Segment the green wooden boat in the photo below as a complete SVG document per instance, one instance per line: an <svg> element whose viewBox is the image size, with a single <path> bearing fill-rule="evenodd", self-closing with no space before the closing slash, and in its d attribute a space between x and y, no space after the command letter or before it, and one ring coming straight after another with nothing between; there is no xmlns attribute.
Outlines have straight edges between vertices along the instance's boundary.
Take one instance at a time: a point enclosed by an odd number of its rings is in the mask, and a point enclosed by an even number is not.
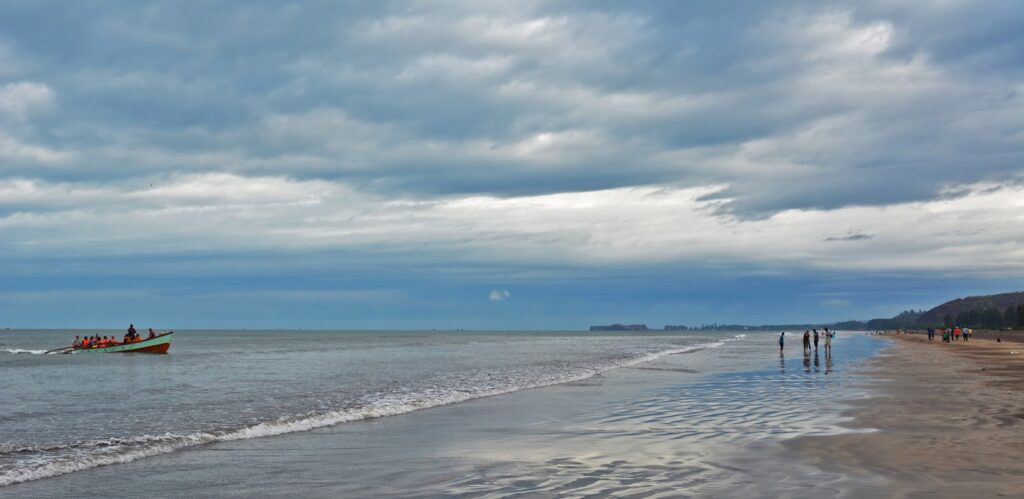
<svg viewBox="0 0 1024 499"><path fill-rule="evenodd" d="M170 347L173 331L139 342L112 346L100 348L82 348L68 347L61 349L52 350L46 353L62 353L67 354L90 353L151 353L166 354Z"/></svg>

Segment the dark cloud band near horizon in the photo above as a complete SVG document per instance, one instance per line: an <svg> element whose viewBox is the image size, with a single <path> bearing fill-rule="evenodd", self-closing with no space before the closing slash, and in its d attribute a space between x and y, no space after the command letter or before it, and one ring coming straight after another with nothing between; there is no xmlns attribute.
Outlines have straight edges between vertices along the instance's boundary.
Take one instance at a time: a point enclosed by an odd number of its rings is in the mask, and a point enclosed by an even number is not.
<svg viewBox="0 0 1024 499"><path fill-rule="evenodd" d="M0 251L32 267L48 265L33 257L80 259L125 258L139 275L162 276L147 263L183 255L213 255L274 254L282 266L308 252L343 252L375 262L380 254L405 269L536 267L528 286L541 286L569 268L611 273L623 269L673 268L668 276L698 286L742 272L812 276L822 273L889 272L898 278L942 274L966 281L1012 284L1024 274L1022 207L1024 194L1024 49L1019 34L1024 8L1009 2L891 0L859 2L520 2L505 5L474 2L141 2L116 6L100 2L6 2L0 10ZM395 282L376 295L372 282L337 280L335 298L385 299L403 286ZM473 284L482 308L494 304L487 293L508 288L495 278ZM44 294L37 273L28 272L19 282ZM501 313L528 296L512 289ZM821 313L838 313L836 303L858 305L845 299L821 306ZM442 286L452 292L468 282L454 278Z"/></svg>

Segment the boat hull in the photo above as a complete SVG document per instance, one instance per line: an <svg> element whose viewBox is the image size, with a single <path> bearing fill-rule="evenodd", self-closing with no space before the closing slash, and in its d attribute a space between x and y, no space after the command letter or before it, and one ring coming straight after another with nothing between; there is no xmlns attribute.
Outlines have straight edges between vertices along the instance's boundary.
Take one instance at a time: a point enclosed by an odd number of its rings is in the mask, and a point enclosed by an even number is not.
<svg viewBox="0 0 1024 499"><path fill-rule="evenodd" d="M78 348L66 353L145 353L164 354L168 353L171 343L171 335L174 333L167 333L156 337L139 342L100 348Z"/></svg>

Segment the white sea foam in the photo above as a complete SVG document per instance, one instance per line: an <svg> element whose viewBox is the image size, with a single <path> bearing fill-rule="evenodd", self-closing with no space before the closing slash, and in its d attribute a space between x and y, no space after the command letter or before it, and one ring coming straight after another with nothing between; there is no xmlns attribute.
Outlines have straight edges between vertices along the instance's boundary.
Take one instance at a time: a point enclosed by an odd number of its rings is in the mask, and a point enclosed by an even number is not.
<svg viewBox="0 0 1024 499"><path fill-rule="evenodd" d="M18 348L8 349L0 349L0 352L15 354L44 354L47 350L27 349L20 349Z"/></svg>
<svg viewBox="0 0 1024 499"><path fill-rule="evenodd" d="M41 479L107 465L125 463L139 459L173 452L183 448L216 442L241 440L306 431L348 422L398 415L424 409L525 390L579 381L613 370L655 360L661 357L723 346L726 342L741 340L745 335L738 336L713 342L649 353L635 357L613 361L601 366L580 369L576 372L561 377L515 383L502 386L473 389L458 387L405 394L381 394L360 407L284 418L226 431L120 437L62 444L38 446L0 448L0 455L21 454L35 456L23 466L0 473L0 486Z"/></svg>

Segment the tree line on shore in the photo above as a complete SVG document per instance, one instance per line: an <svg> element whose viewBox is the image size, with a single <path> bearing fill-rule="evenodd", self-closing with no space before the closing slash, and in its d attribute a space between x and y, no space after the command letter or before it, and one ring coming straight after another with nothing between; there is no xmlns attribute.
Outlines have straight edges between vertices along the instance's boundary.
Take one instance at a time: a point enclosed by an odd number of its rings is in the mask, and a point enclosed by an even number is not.
<svg viewBox="0 0 1024 499"><path fill-rule="evenodd" d="M936 319L936 314L926 315L925 311L906 311L890 319L875 319L867 322L867 329L881 330L886 329L909 329L925 327L945 327L949 328L957 326L979 329L1024 329L1024 303L999 308L992 306L954 311L947 311L941 314L941 321Z"/></svg>
<svg viewBox="0 0 1024 499"><path fill-rule="evenodd" d="M971 310L959 312L955 317L950 314L944 315L944 327L962 326L981 329L1024 329L1024 304L1019 304L1015 306L1009 306L1002 310L992 307L981 310Z"/></svg>
<svg viewBox="0 0 1024 499"><path fill-rule="evenodd" d="M1006 293L960 298L946 302L929 310L907 310L891 318L877 319L866 321L853 320L826 324L783 324L751 326L753 325L711 323L698 326L674 325L665 325L664 330L681 331L687 330L716 331L796 330L828 327L835 330L877 330L910 329L932 327L953 327L958 326L979 329L1024 329L1024 292ZM647 325L637 324L623 325L616 324L609 326L591 326L592 331L648 331Z"/></svg>

